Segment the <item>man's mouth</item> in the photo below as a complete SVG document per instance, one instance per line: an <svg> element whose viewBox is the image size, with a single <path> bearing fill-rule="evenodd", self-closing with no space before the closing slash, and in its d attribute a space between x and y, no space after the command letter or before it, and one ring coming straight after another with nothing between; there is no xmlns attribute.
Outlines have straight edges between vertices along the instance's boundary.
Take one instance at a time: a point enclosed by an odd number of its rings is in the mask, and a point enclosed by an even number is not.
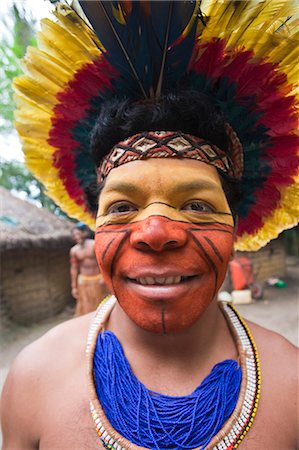
<svg viewBox="0 0 299 450"><path fill-rule="evenodd" d="M182 283L190 280L194 278L196 276L187 276L175 275L177 276L159 277L151 277L149 276L147 277L129 278L130 281L143 285L174 285Z"/></svg>
<svg viewBox="0 0 299 450"><path fill-rule="evenodd" d="M173 301L184 295L198 287L198 283L201 283L202 274L190 275L166 274L163 276L151 273L144 274L140 273L137 275L133 274L129 277L125 277L124 281L130 291L143 299L151 301Z"/></svg>

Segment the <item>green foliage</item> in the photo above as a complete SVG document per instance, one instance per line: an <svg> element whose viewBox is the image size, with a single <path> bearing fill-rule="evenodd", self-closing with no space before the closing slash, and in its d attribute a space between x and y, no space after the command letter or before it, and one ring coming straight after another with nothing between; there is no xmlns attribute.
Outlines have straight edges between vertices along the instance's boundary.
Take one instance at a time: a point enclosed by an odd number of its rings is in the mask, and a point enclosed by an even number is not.
<svg viewBox="0 0 299 450"><path fill-rule="evenodd" d="M24 56L28 45L36 46L36 41L34 36L36 23L26 12L21 2L17 4L12 4L9 16L1 20L1 24L5 31L0 41L0 114L1 118L0 127L0 131L10 132L13 128L13 117L15 106L13 99L12 80L23 72L20 64L20 59Z"/></svg>
<svg viewBox="0 0 299 450"><path fill-rule="evenodd" d="M38 205L46 208L53 213L62 217L68 217L45 193L44 187L26 168L21 162L15 161L0 160L0 185L11 191L22 192L28 198L35 201L34 202Z"/></svg>

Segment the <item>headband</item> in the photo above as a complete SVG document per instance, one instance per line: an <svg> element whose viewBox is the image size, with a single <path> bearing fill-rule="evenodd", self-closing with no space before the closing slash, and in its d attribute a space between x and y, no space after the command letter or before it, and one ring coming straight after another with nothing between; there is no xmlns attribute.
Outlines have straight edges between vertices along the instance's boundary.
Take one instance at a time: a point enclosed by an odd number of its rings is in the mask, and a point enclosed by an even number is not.
<svg viewBox="0 0 299 450"><path fill-rule="evenodd" d="M242 147L236 135L227 123L227 127L230 131L229 137L232 149L230 156L225 152L215 145L206 140L177 131L146 131L130 137L116 144L108 154L102 161L97 171L98 177L98 182L101 183L108 175L112 169L127 163L138 160L143 160L151 158L182 158L193 159L204 162L213 166L221 172L231 178L238 179L241 177L243 168Z"/></svg>

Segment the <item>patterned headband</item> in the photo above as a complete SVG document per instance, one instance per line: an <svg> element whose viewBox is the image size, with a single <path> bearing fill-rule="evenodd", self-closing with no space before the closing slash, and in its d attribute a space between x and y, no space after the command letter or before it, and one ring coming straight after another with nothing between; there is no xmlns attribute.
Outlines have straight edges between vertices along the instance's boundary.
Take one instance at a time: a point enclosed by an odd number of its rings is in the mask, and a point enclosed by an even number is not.
<svg viewBox="0 0 299 450"><path fill-rule="evenodd" d="M243 154L241 144L236 134L227 123L227 132L230 142L230 157L218 147L206 140L177 131L148 131L137 134L117 143L103 160L97 170L98 178L99 184L105 179L112 169L129 162L153 158L185 158L198 160L214 166L223 173L234 179L240 179L243 171Z"/></svg>

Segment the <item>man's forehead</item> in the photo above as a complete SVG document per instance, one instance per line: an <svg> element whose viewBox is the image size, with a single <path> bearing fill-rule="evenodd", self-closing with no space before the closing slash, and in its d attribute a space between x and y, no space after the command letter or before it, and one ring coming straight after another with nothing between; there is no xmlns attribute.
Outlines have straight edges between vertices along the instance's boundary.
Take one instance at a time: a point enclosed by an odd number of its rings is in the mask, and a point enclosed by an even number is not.
<svg viewBox="0 0 299 450"><path fill-rule="evenodd" d="M212 190L222 188L219 176L215 168L205 163L188 159L151 159L134 161L118 167L112 170L107 178L103 192L117 191L130 193L135 191L137 187L147 189L155 189L160 186L176 191L182 191L206 189Z"/></svg>

